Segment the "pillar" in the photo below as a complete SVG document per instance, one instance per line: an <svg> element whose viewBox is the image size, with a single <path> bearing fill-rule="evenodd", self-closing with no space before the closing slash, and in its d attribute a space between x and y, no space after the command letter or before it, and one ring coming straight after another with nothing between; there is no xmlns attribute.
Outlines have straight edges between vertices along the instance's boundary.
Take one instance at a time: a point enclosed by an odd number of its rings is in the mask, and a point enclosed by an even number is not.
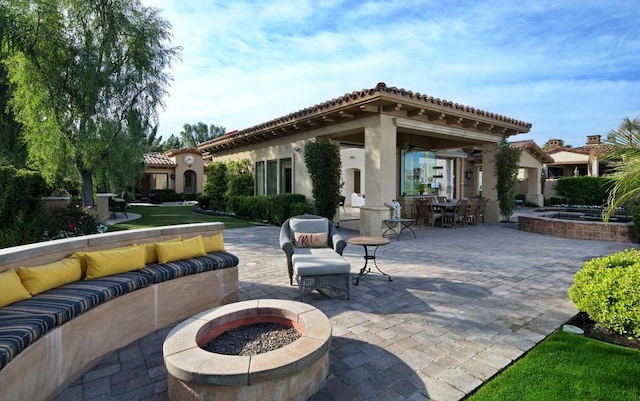
<svg viewBox="0 0 640 401"><path fill-rule="evenodd" d="M485 213L485 221L488 222L494 223L498 222L501 218L499 211L496 187L497 183L497 178L495 174L495 161L497 149L497 143L482 144L482 180L483 196L489 199Z"/></svg>

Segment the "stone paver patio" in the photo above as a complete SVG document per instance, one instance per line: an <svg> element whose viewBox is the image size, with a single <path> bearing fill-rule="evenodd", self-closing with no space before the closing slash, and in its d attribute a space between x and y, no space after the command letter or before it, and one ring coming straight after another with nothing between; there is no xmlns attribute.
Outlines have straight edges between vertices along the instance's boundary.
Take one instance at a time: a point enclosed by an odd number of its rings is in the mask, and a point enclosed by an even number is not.
<svg viewBox="0 0 640 401"><path fill-rule="evenodd" d="M324 387L313 397L313 401L346 400L459 400L534 346L577 312L565 295L575 273L585 260L628 248L629 244L567 239L518 231L515 224L488 224L464 229L416 229L417 240L409 235L378 250L378 266L393 277L392 283L378 275L367 275L353 288L351 300L329 299L315 293L305 299L325 313L332 323L333 336L330 354L331 368ZM107 357L59 396L58 401L128 400L166 400L166 373L162 357L162 343L171 326L139 340ZM297 299L297 287L289 286L284 253L278 247L278 227L263 226L225 231L225 243L228 250L240 258L240 300L262 298ZM352 272L357 272L364 262L362 248L350 245L345 250L344 256L352 263ZM358 232L342 228L344 237L356 236Z"/></svg>

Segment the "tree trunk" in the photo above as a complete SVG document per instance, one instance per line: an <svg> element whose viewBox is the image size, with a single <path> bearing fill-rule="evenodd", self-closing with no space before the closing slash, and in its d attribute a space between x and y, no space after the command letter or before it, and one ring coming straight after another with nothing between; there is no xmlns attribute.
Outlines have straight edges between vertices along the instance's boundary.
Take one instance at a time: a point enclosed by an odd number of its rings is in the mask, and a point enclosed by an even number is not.
<svg viewBox="0 0 640 401"><path fill-rule="evenodd" d="M81 169L80 173L82 181L82 194L83 206L94 208L93 193L93 180L91 171L85 169Z"/></svg>

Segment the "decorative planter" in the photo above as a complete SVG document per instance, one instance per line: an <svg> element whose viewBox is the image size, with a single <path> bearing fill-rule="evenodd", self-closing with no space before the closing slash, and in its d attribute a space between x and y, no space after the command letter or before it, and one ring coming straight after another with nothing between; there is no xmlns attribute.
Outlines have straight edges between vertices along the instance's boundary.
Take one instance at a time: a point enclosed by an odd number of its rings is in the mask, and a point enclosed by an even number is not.
<svg viewBox="0 0 640 401"><path fill-rule="evenodd" d="M329 347L331 335L331 324L326 315L311 305L294 301L263 299L229 304L200 313L179 324L168 334L163 346L164 361L168 372L168 396L171 401L205 400L209 401L226 400L301 400L307 400L319 389L329 373ZM228 330L236 327L267 322L275 322L295 327L302 336L292 343L276 350L252 356L221 355L204 350L200 347Z"/></svg>

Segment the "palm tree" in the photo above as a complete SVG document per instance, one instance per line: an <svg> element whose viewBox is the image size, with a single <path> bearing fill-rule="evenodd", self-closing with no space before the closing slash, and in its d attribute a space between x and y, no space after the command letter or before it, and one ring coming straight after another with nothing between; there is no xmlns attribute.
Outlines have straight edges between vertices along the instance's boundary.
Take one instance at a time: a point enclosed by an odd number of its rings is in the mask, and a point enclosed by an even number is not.
<svg viewBox="0 0 640 401"><path fill-rule="evenodd" d="M612 174L608 176L612 182L612 186L605 211L605 221L608 221L611 216L615 213L616 209L630 201L640 199L640 116L633 119L625 117L617 130L612 130L609 134L605 143L611 146L611 149L605 157L611 160L618 160Z"/></svg>

